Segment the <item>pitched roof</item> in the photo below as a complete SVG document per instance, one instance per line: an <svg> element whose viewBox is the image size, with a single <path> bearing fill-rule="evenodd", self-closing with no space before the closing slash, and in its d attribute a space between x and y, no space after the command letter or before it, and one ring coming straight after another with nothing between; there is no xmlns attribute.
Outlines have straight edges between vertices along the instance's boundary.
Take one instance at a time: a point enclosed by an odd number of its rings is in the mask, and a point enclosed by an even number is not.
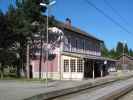
<svg viewBox="0 0 133 100"><path fill-rule="evenodd" d="M119 56L118 59L119 59L124 56L128 57L129 59L133 60L133 57L126 54L123 54Z"/></svg>
<svg viewBox="0 0 133 100"><path fill-rule="evenodd" d="M98 41L103 42L103 40L101 40L91 35L91 34L80 29L71 25L72 26L68 26L64 23L60 21L56 20L56 22L58 27L66 29L66 30L74 32L78 34L83 35L90 38L94 39Z"/></svg>
<svg viewBox="0 0 133 100"><path fill-rule="evenodd" d="M61 28L74 32L78 34L83 35L89 38L91 38L100 42L103 43L104 41L97 38L89 33L84 31L79 28L75 27L71 25L70 27L66 26L65 22L62 22L56 19L55 18L54 16L50 16L48 17L53 19L51 20L53 20L57 23L55 23L57 27ZM46 15L42 16L45 18L46 18Z"/></svg>

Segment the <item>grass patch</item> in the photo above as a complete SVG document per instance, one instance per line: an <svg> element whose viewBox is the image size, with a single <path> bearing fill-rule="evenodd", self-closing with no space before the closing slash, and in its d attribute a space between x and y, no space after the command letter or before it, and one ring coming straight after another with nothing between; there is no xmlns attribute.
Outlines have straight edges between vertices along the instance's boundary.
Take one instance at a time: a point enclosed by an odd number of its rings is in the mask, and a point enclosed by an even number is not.
<svg viewBox="0 0 133 100"><path fill-rule="evenodd" d="M40 83L46 83L46 79L40 79L36 78L32 79L28 79L24 77L22 77L20 78L7 76L2 79L0 79L1 80L12 80L18 82L27 82ZM53 80L52 79L48 79L48 82L52 82Z"/></svg>

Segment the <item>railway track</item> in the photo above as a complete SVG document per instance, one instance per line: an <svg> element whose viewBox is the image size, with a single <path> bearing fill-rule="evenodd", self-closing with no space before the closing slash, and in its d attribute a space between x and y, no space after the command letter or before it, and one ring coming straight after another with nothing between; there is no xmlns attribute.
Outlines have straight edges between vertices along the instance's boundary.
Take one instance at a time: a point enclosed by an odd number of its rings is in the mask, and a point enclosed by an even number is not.
<svg viewBox="0 0 133 100"><path fill-rule="evenodd" d="M91 99L87 99L88 96L89 98L90 94L91 96L93 92L94 94L97 90L101 90L105 88L117 85L119 85L123 82L127 80L128 80L130 79L126 79L124 80L114 81L110 82L100 85L90 88L89 88L79 91L72 93L67 94L55 97L48 99L49 100L83 100L81 99L85 98L86 95L86 99L86 100L90 100ZM113 99L109 98L111 99L109 100L115 100ZM119 95L118 95L119 97L121 96ZM115 88L114 86L113 88ZM109 89L108 91L110 91ZM100 100L99 98L98 100Z"/></svg>
<svg viewBox="0 0 133 100"><path fill-rule="evenodd" d="M61 96L49 99L50 100L68 100L79 95L86 94L84 93L89 93L98 89L100 89L109 85L113 84L115 82L111 82L109 83L103 84L99 86L94 87L87 89L79 91L74 93Z"/></svg>
<svg viewBox="0 0 133 100"><path fill-rule="evenodd" d="M124 94L118 97L116 100L133 100L133 89Z"/></svg>

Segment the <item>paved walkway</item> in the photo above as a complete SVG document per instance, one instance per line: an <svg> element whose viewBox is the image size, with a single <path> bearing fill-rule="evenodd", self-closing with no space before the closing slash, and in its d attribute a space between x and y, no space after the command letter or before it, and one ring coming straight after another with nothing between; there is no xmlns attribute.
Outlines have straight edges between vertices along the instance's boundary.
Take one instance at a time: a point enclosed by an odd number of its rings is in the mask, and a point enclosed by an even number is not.
<svg viewBox="0 0 133 100"><path fill-rule="evenodd" d="M92 79L85 80L79 81L71 81L73 80L67 81L56 81L50 82L48 83L48 87L45 86L45 83L35 82L26 82L11 80L0 80L0 100L22 100L24 99L38 94L50 92L52 91L64 89L76 86L82 85L88 83L93 83L101 81L108 79L111 79L115 77L120 77L121 75L121 77L126 75L127 76L132 75L131 73L125 74L113 74L102 78L98 78L94 80Z"/></svg>

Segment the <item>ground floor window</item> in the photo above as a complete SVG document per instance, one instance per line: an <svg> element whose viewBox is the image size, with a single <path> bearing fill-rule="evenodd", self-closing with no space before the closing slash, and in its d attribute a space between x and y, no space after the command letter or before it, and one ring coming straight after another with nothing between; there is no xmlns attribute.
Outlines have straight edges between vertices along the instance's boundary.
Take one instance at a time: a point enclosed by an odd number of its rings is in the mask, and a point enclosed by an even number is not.
<svg viewBox="0 0 133 100"><path fill-rule="evenodd" d="M83 60L79 60L81 59L77 60L77 72L83 72Z"/></svg>
<svg viewBox="0 0 133 100"><path fill-rule="evenodd" d="M64 60L64 72L69 72L69 60Z"/></svg>
<svg viewBox="0 0 133 100"><path fill-rule="evenodd" d="M76 65L75 67L76 63L75 65L75 61L76 60L72 59L70 61L71 72L75 72L76 70Z"/></svg>

